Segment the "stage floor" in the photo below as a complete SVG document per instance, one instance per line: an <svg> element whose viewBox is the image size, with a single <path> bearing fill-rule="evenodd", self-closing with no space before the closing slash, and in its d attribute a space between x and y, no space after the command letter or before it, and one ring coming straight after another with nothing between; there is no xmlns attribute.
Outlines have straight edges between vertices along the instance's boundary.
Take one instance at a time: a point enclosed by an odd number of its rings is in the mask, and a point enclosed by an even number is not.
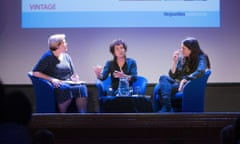
<svg viewBox="0 0 240 144"><path fill-rule="evenodd" d="M114 128L150 128L173 127L221 127L233 122L234 118L240 117L240 112L209 112L197 113L199 112L194 113L189 113L87 113L83 114L77 113L34 113L32 118L31 127L34 128L48 127L55 128Z"/></svg>

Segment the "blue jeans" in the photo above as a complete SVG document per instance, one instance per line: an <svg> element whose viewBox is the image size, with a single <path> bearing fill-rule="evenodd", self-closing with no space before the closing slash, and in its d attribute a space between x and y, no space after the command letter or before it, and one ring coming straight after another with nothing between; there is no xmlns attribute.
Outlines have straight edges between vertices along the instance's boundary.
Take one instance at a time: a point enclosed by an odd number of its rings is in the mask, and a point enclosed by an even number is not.
<svg viewBox="0 0 240 144"><path fill-rule="evenodd" d="M164 97L169 99L173 99L172 98L175 94L177 91L179 86L179 82L178 82L170 77L165 75L161 76L160 75L159 82L160 86L159 91L158 93L160 98L159 99Z"/></svg>

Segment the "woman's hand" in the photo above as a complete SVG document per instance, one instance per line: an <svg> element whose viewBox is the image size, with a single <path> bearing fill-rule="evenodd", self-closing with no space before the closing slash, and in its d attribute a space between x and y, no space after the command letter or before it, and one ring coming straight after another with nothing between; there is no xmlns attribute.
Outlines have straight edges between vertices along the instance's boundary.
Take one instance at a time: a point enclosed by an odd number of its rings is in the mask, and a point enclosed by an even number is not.
<svg viewBox="0 0 240 144"><path fill-rule="evenodd" d="M183 90L183 88L187 81L186 79L182 79L179 86L178 90L179 92Z"/></svg>
<svg viewBox="0 0 240 144"><path fill-rule="evenodd" d="M98 65L99 66L94 66L93 68L94 72L98 78L99 76L100 78L100 75L102 71L103 67L102 69L102 66Z"/></svg>
<svg viewBox="0 0 240 144"><path fill-rule="evenodd" d="M116 78L124 78L128 76L126 75L121 71L114 71L113 76Z"/></svg>
<svg viewBox="0 0 240 144"><path fill-rule="evenodd" d="M175 52L174 50L173 57L173 63L171 69L172 73L175 73L176 72L177 64L180 52L180 50L176 50Z"/></svg>
<svg viewBox="0 0 240 144"><path fill-rule="evenodd" d="M75 73L75 75L74 73L71 77L71 80L74 82L78 82L79 80L79 75Z"/></svg>
<svg viewBox="0 0 240 144"><path fill-rule="evenodd" d="M121 71L114 71L113 76L116 78L120 78L125 76L125 74Z"/></svg>
<svg viewBox="0 0 240 144"><path fill-rule="evenodd" d="M123 71L114 71L113 76L116 78L128 78L129 81L130 78L131 77L123 73Z"/></svg>
<svg viewBox="0 0 240 144"><path fill-rule="evenodd" d="M62 84L61 80L55 78L51 78L51 81L50 81L53 85L55 88L61 87L60 86L61 82Z"/></svg>
<svg viewBox="0 0 240 144"><path fill-rule="evenodd" d="M175 52L174 50L173 57L173 61L176 65L177 64L180 52L180 50L176 50Z"/></svg>

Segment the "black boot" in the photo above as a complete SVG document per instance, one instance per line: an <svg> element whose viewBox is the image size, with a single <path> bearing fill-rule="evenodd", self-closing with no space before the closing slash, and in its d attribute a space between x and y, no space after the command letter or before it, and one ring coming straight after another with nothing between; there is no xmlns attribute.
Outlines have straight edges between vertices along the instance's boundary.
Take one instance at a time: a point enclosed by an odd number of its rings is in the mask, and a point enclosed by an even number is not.
<svg viewBox="0 0 240 144"><path fill-rule="evenodd" d="M158 112L172 112L173 111L171 105L171 101L169 97L167 96L162 96L161 103L162 103L162 107L160 111Z"/></svg>

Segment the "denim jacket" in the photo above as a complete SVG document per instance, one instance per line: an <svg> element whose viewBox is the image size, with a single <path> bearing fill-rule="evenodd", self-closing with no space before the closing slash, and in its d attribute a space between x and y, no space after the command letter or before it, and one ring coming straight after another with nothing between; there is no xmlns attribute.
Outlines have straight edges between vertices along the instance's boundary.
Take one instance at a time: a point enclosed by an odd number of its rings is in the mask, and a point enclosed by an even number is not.
<svg viewBox="0 0 240 144"><path fill-rule="evenodd" d="M118 87L119 80L118 78L114 78L113 74L115 70L120 71L120 68L117 63L116 60L111 60L107 61L105 65L101 74L101 80L105 80L109 75L110 73L112 82L112 87L113 89L117 89ZM131 76L130 85L132 85L132 82L136 80L137 76L137 65L135 60L130 58L126 58L126 61L122 69L124 73L124 74L129 75Z"/></svg>
<svg viewBox="0 0 240 144"><path fill-rule="evenodd" d="M174 79L178 81L181 81L183 79L189 80L198 78L204 75L204 73L207 68L207 61L205 55L201 54L203 55L199 55L199 62L195 70L192 71L194 72L189 72L185 69L187 69L186 66L186 65L183 61L182 63L182 58L179 58L176 70L176 72L174 73L171 72L173 71L169 70L169 76Z"/></svg>

